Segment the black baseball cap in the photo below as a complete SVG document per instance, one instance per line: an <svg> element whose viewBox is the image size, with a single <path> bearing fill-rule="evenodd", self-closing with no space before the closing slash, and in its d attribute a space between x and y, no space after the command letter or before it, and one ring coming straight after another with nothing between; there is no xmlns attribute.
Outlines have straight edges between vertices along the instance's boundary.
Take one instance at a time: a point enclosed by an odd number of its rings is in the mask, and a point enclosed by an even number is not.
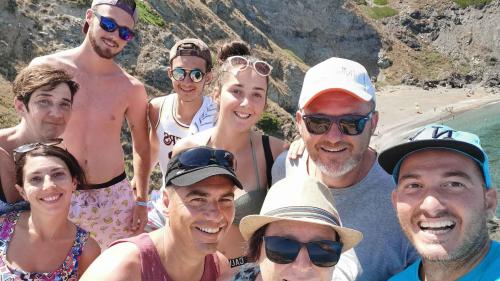
<svg viewBox="0 0 500 281"><path fill-rule="evenodd" d="M215 149L205 146L187 149L176 155L169 161L165 178L165 186L168 187L170 185L181 187L189 186L213 176L224 176L232 180L233 182L238 188L243 189L241 182L237 178L234 171L234 157L232 153L225 150Z"/></svg>

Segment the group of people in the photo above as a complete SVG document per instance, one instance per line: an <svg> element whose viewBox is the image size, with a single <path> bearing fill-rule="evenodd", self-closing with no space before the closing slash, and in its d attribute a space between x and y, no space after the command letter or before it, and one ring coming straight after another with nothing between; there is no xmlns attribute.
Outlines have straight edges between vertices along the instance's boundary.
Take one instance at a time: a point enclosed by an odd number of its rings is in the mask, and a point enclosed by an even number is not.
<svg viewBox="0 0 500 281"><path fill-rule="evenodd" d="M357 62L339 58L330 58L310 68L305 75L295 118L300 137L290 150L285 142L253 130L265 109L272 65L254 55L246 44L236 41L221 45L214 62L210 48L200 39L188 38L178 41L170 50L166 76L172 81L173 93L148 101L143 84L118 66L113 60L134 37L138 18L135 0L93 0L86 14L83 30L86 38L79 47L34 59L28 67L20 71L13 84L14 106L22 120L15 127L0 129L0 179L2 200L0 222L0 280L389 280L500 280L500 244L489 239L486 221L496 210L497 194L490 177L487 156L476 135L437 124L425 126L409 139L380 153L368 146L378 123L375 91L365 68ZM120 141L121 126L126 119L132 133L133 175L129 183L124 170L124 154ZM162 173L162 187L148 199L149 174L158 162ZM213 93L205 93L205 86L214 83Z"/></svg>

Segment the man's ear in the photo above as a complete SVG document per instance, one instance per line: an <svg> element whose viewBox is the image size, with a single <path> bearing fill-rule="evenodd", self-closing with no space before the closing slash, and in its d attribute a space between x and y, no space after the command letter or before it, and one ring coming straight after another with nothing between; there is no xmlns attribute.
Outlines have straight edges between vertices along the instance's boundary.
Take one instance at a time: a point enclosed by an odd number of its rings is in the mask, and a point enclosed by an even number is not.
<svg viewBox="0 0 500 281"><path fill-rule="evenodd" d="M397 212L397 191L395 188L391 193L391 199L393 207Z"/></svg>
<svg viewBox="0 0 500 281"><path fill-rule="evenodd" d="M210 72L206 73L205 78L205 83L208 84L212 82L213 78L213 74L210 70Z"/></svg>
<svg viewBox="0 0 500 281"><path fill-rule="evenodd" d="M492 187L491 187L485 191L485 207L487 215L487 218L490 219L495 215L497 204L497 193L496 188Z"/></svg>
<svg viewBox="0 0 500 281"><path fill-rule="evenodd" d="M25 201L28 201L26 194L23 188L17 184L15 184L15 187L19 193Z"/></svg>
<svg viewBox="0 0 500 281"><path fill-rule="evenodd" d="M169 66L168 68L167 66L166 73L169 78L172 78L172 68Z"/></svg>
<svg viewBox="0 0 500 281"><path fill-rule="evenodd" d="M303 136L302 127L303 120L302 119L302 113L298 109L296 113L295 116L296 126L300 136Z"/></svg>
<svg viewBox="0 0 500 281"><path fill-rule="evenodd" d="M28 111L24 102L16 97L14 99L14 107L17 113L21 115L24 113L26 113Z"/></svg>
<svg viewBox="0 0 500 281"><path fill-rule="evenodd" d="M91 9L87 9L85 19L89 26L89 29L91 24L91 23L93 19L94 11Z"/></svg>
<svg viewBox="0 0 500 281"><path fill-rule="evenodd" d="M371 125L371 135L374 135L376 128L378 123L379 117L378 111L374 111L372 114L371 121L370 119Z"/></svg>
<svg viewBox="0 0 500 281"><path fill-rule="evenodd" d="M163 204L166 210L168 208L171 198L169 198L170 195L168 191L167 192L167 188L164 188L162 192L163 192Z"/></svg>

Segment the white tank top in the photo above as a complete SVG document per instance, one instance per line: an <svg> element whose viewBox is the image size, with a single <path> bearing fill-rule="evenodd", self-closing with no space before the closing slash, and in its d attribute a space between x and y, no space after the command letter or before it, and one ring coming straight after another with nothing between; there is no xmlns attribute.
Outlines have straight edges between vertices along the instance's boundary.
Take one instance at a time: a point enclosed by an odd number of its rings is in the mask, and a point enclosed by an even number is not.
<svg viewBox="0 0 500 281"><path fill-rule="evenodd" d="M173 147L178 140L185 137L213 127L216 122L218 114L217 104L215 104L211 97L203 96L203 101L201 106L193 118L190 125L183 124L174 118L175 107L177 100L177 93L173 93L163 97L163 101L160 107L158 122L156 130L156 134L159 141L159 148L158 157L160 168L162 172L162 188L164 188L165 184L164 180L166 173L168 163L171 158L171 154Z"/></svg>

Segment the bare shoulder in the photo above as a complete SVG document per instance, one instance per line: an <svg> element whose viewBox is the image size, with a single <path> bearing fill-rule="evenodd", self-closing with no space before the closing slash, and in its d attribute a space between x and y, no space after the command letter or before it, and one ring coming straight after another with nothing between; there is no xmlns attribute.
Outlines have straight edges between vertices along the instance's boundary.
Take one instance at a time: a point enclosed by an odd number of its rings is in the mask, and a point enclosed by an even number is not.
<svg viewBox="0 0 500 281"><path fill-rule="evenodd" d="M78 270L79 272L79 276L81 276L95 259L100 255L101 251L101 249L98 244L93 238L89 237L87 240L83 249L81 257L80 257Z"/></svg>
<svg viewBox="0 0 500 281"><path fill-rule="evenodd" d="M190 148L200 146L206 146L209 140L212 133L213 128L186 137L179 140L175 145L172 152L172 155L175 155L184 150Z"/></svg>
<svg viewBox="0 0 500 281"><path fill-rule="evenodd" d="M113 246L105 251L93 262L80 279L82 281L94 281L101 280L112 281L141 280L141 268L140 253L138 247L134 244L130 242L124 242Z"/></svg>
<svg viewBox="0 0 500 281"><path fill-rule="evenodd" d="M56 66L60 66L64 67L68 69L75 69L76 67L74 60L75 49L69 49L71 50L66 50L34 58L30 63L30 66L34 65L47 64Z"/></svg>

